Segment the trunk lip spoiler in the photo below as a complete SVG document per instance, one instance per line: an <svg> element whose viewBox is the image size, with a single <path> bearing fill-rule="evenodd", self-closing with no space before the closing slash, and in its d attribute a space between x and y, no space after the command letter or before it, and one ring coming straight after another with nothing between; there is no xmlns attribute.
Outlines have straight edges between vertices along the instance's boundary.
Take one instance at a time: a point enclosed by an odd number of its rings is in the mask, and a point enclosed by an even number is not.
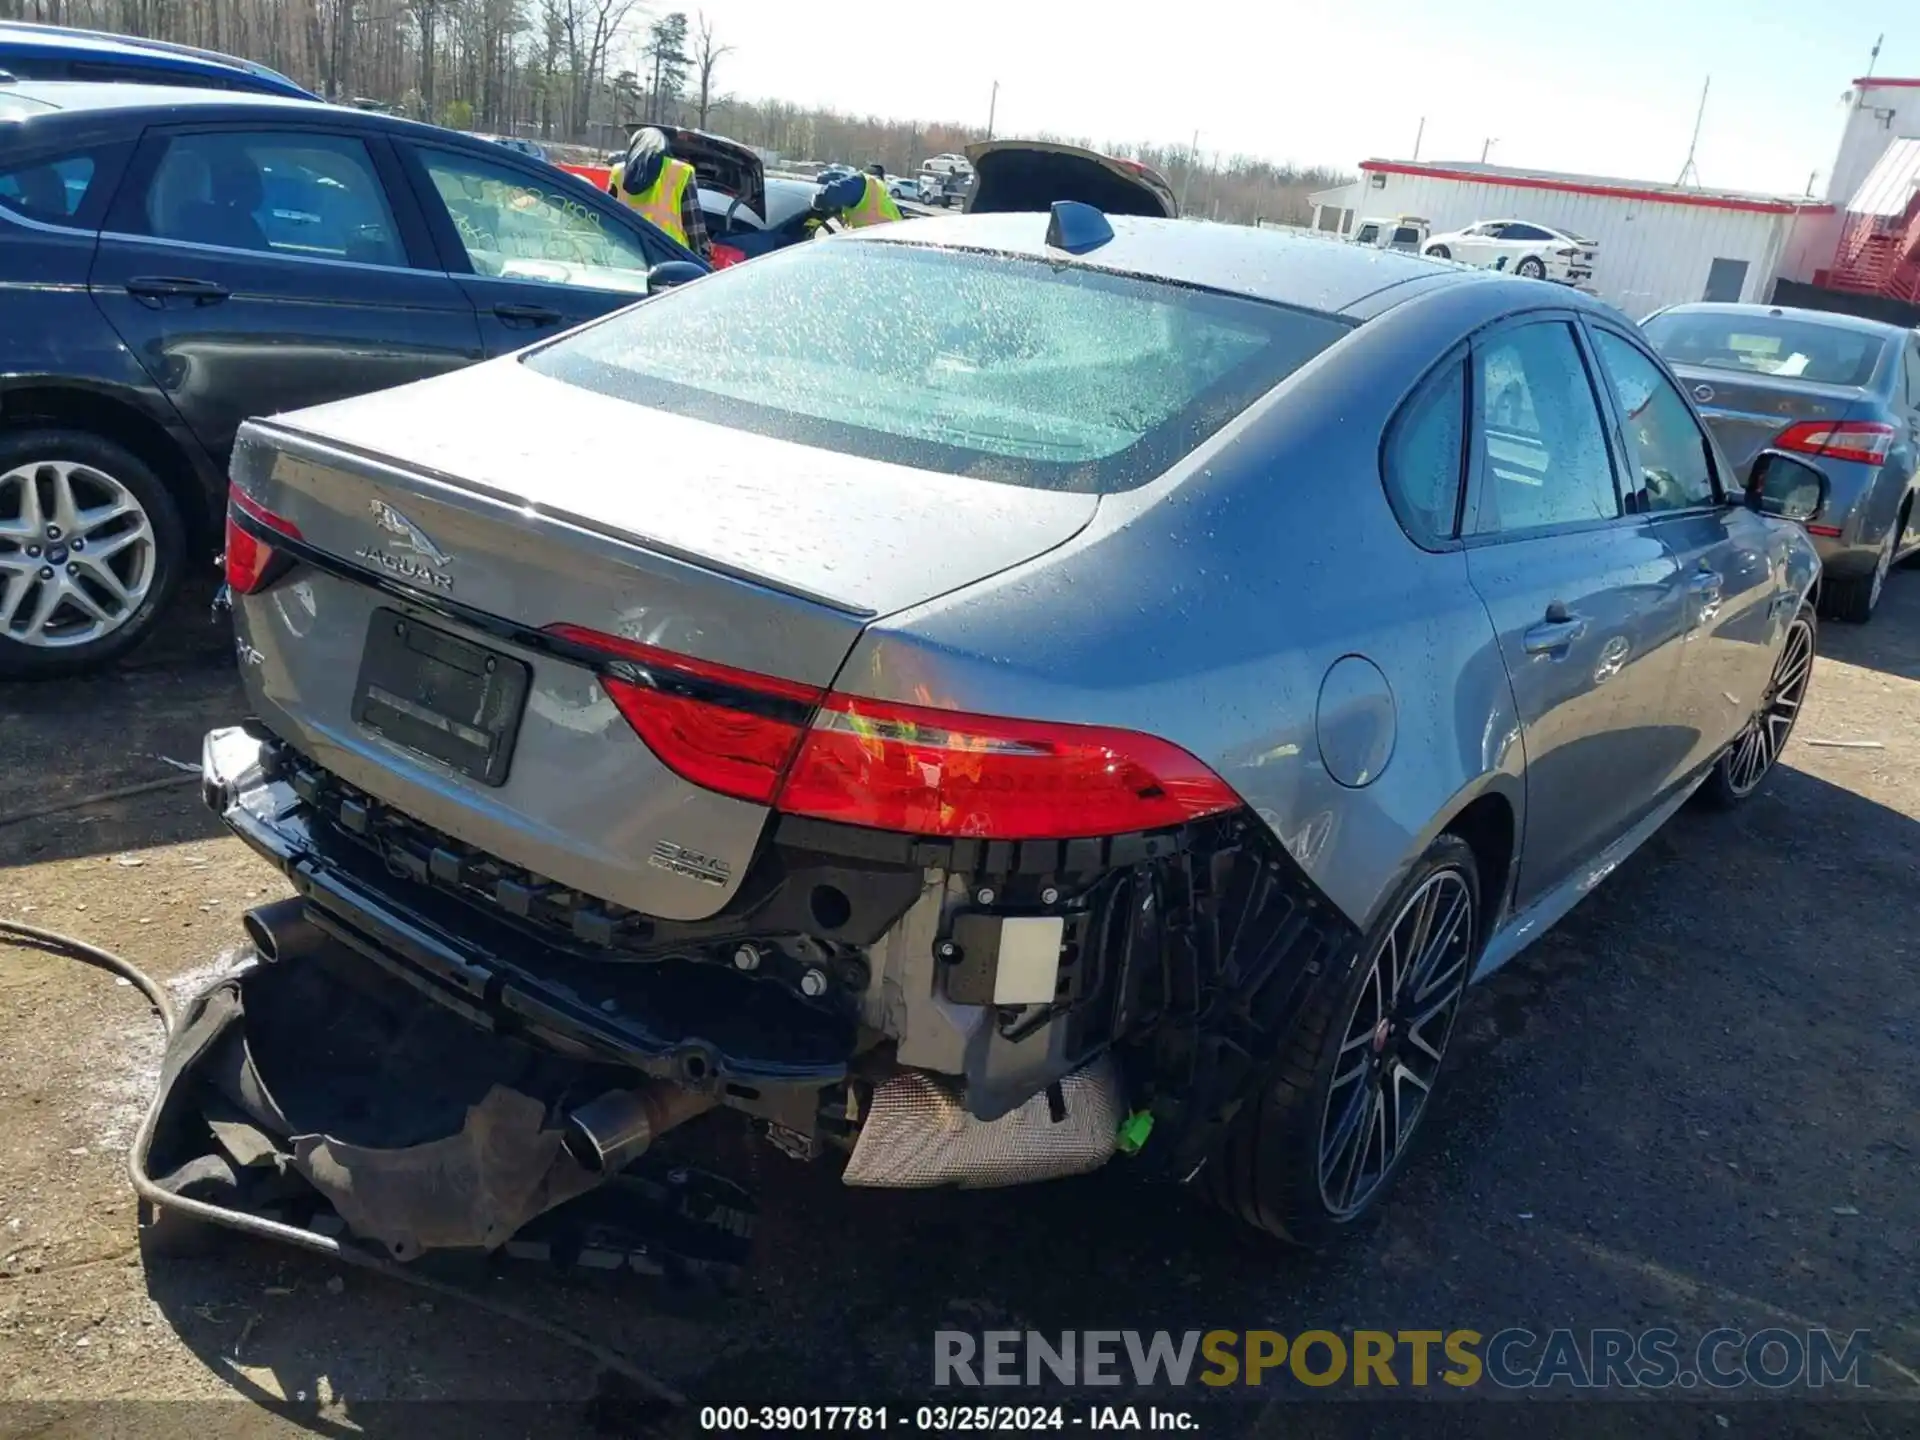
<svg viewBox="0 0 1920 1440"><path fill-rule="evenodd" d="M690 567L812 603L850 618L871 622L880 613L869 606L793 584L751 569L619 529L566 510L508 494L480 481L355 446L349 442L305 431L282 420L252 420L243 427L243 434L266 438L282 450L298 458L349 470L370 479L400 477L411 483L453 491L466 500L477 499L505 513L494 517L503 521L531 515L546 522L568 526ZM307 544L295 545L276 533L271 542L350 579L383 578ZM440 603L440 599L402 585L397 593L427 603Z"/></svg>

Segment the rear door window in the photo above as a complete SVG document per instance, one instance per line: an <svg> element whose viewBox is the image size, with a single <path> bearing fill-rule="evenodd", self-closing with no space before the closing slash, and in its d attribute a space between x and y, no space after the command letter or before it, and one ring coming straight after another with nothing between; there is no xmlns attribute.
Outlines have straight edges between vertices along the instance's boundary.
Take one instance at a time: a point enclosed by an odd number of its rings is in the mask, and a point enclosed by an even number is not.
<svg viewBox="0 0 1920 1440"><path fill-rule="evenodd" d="M531 354L524 364L599 393L789 440L910 466L1041 488L1099 493L1137 485L1160 473L1352 327L1334 316L1070 265L880 241L845 240L788 247L731 271L724 283L689 285Z"/></svg>
<svg viewBox="0 0 1920 1440"><path fill-rule="evenodd" d="M150 182L139 218L146 234L156 237L301 258L406 267L406 257L382 184L363 140L356 136L306 131L283 132L214 132L171 136Z"/></svg>
<svg viewBox="0 0 1920 1440"><path fill-rule="evenodd" d="M1529 323L1496 331L1474 345L1474 397L1484 457L1474 530L1482 534L1508 534L1616 518L1622 510L1599 401L1571 325L1553 321Z"/></svg>

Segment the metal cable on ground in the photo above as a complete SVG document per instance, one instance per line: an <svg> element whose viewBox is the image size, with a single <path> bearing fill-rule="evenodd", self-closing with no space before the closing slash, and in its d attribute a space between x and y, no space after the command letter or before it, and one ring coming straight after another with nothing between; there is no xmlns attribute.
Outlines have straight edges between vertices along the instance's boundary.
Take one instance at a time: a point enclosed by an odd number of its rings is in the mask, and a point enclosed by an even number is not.
<svg viewBox="0 0 1920 1440"><path fill-rule="evenodd" d="M685 1406L684 1396L623 1356L583 1334L517 1307L414 1271L390 1259L303 1228L176 1195L160 1188L146 1173L147 1158L164 1095L157 1087L128 1155L128 1175L136 1193L151 1204L216 1225L287 1243L467 1304L587 1354L603 1366L670 1405ZM0 918L0 938L79 959L127 979L153 1004L169 1039L177 1026L177 1013L167 989L122 956L63 934Z"/></svg>

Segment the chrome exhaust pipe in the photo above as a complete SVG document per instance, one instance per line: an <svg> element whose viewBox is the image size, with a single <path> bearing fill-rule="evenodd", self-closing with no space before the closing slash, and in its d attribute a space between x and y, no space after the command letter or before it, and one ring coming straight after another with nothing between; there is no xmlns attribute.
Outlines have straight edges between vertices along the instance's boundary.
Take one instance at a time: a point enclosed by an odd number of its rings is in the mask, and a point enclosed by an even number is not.
<svg viewBox="0 0 1920 1440"><path fill-rule="evenodd" d="M261 961L268 964L304 958L314 953L328 942L328 937L308 918L306 902L297 896L247 911L243 917L243 928Z"/></svg>
<svg viewBox="0 0 1920 1440"><path fill-rule="evenodd" d="M614 1175L645 1153L658 1136L713 1107L712 1097L665 1083L652 1083L635 1090L612 1090L572 1111L566 1118L562 1142L569 1155L586 1170L603 1175Z"/></svg>

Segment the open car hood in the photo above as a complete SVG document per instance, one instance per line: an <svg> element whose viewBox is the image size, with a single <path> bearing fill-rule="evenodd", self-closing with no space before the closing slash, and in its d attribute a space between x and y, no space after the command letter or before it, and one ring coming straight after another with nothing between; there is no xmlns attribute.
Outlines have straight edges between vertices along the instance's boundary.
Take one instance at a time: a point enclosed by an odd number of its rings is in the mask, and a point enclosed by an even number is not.
<svg viewBox="0 0 1920 1440"><path fill-rule="evenodd" d="M1111 214L1172 218L1178 214L1178 204L1166 179L1140 162L1106 156L1083 148L1045 141L1006 140L975 143L965 151L976 175L965 205L965 213L1046 211L1057 200L1078 200Z"/></svg>
<svg viewBox="0 0 1920 1440"><path fill-rule="evenodd" d="M758 216L766 215L765 171L763 163L755 152L739 142L698 130L662 126L672 156L694 166L697 183L704 189L719 190L741 198L745 206Z"/></svg>

